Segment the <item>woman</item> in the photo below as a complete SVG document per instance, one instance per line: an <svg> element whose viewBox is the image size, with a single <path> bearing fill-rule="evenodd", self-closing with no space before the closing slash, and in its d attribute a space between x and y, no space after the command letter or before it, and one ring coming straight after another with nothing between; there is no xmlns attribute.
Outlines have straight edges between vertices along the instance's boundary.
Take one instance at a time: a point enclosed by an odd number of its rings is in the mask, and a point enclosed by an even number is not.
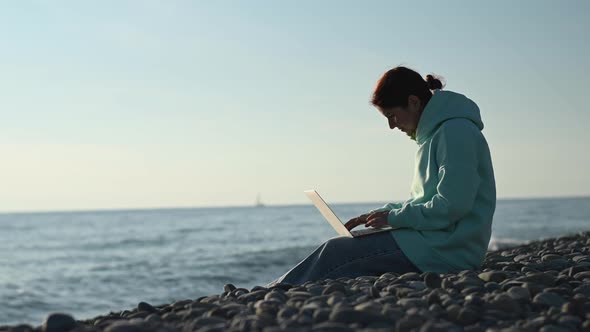
<svg viewBox="0 0 590 332"><path fill-rule="evenodd" d="M491 226L496 203L495 180L489 148L481 131L483 127L478 106L464 95L449 91L442 91L442 82L429 74L425 81L416 71L400 66L388 71L381 77L373 93L372 103L387 120L391 130L398 128L418 144L415 165L415 172L410 198L402 203L391 203L350 220L344 225L350 230L362 224L368 227L393 226L395 230L357 238L340 236L328 240L296 266L268 286L278 282L301 284L309 280L346 277L351 278L368 275L377 276L387 272L405 273L410 272L420 272L450 273L465 270L476 270L482 267L491 235Z"/></svg>

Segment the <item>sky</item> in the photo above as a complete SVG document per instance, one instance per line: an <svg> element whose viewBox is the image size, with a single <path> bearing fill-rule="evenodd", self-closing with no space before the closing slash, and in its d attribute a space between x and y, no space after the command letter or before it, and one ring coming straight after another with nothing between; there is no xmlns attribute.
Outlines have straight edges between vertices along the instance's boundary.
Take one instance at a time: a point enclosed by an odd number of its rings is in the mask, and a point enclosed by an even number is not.
<svg viewBox="0 0 590 332"><path fill-rule="evenodd" d="M270 205L309 204L302 190L316 188L329 203L398 201L408 199L417 145L402 132L388 129L387 121L369 102L374 85L384 72L398 65L408 66L424 76L431 73L444 77L445 89L466 95L478 104L485 127L483 133L491 149L498 198L590 196L590 159L588 152L590 114L586 102L590 80L589 1L402 2L398 1L102 1L8 1L0 3L0 212L252 205L259 192L263 202Z"/></svg>

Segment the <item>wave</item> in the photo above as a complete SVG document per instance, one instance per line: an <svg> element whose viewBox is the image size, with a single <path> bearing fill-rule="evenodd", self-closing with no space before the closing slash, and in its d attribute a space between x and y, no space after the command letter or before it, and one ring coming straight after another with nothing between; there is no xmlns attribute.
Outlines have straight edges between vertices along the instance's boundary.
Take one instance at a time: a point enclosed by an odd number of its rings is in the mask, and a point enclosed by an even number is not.
<svg viewBox="0 0 590 332"><path fill-rule="evenodd" d="M290 265L302 259L312 252L317 246L289 246L291 247L263 249L235 254L224 257L216 261L198 265L199 268L205 270L215 270L220 267L237 271L244 271L260 270L279 266Z"/></svg>
<svg viewBox="0 0 590 332"><path fill-rule="evenodd" d="M518 239L510 238L496 238L492 236L489 243L488 247L488 251L491 251L502 250L525 244L527 244L531 241Z"/></svg>

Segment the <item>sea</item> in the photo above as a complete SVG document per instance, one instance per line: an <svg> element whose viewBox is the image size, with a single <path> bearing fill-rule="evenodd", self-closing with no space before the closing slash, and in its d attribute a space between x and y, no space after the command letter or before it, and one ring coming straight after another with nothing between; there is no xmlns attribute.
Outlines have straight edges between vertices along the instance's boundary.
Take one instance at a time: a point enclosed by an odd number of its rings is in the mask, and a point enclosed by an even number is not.
<svg viewBox="0 0 590 332"><path fill-rule="evenodd" d="M281 276L324 242L337 234L312 205L293 205L289 206L195 208L0 214L0 325L30 324L37 327L50 312L66 312L81 320L136 307L142 300L154 305L222 293L224 284L230 283L249 289L257 285L263 286ZM590 230L590 197L571 198L513 199L498 200L493 223L489 249L494 250L538 240ZM343 222L380 206L384 203L363 203L359 204L333 204L333 209Z"/></svg>

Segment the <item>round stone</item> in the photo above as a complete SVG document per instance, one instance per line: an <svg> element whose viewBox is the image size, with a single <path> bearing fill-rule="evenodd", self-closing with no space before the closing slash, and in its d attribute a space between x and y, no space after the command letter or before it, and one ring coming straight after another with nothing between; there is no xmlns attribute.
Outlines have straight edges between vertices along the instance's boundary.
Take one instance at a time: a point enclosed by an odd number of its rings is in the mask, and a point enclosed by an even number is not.
<svg viewBox="0 0 590 332"><path fill-rule="evenodd" d="M149 332L153 330L148 327L146 323L142 321L121 321L111 324L103 331L108 332Z"/></svg>
<svg viewBox="0 0 590 332"><path fill-rule="evenodd" d="M335 293L328 298L326 303L330 306L334 306L339 303L345 301L345 299L343 295L340 295L343 293L338 292L336 293Z"/></svg>
<svg viewBox="0 0 590 332"><path fill-rule="evenodd" d="M529 290L526 288L518 286L515 286L510 288L507 292L507 294L516 300L523 302L526 302L530 301L530 297L531 297Z"/></svg>
<svg viewBox="0 0 590 332"><path fill-rule="evenodd" d="M454 286L453 280L449 279L451 278L445 277L447 278L443 278L442 281L441 285L443 289L448 290L452 289Z"/></svg>
<svg viewBox="0 0 590 332"><path fill-rule="evenodd" d="M224 291L226 292L230 292L234 290L235 288L236 290L236 286L230 283L224 285Z"/></svg>
<svg viewBox="0 0 590 332"><path fill-rule="evenodd" d="M153 307L153 306L146 302L140 302L137 307L138 311L143 312L152 313L156 313L157 311L157 309Z"/></svg>
<svg viewBox="0 0 590 332"><path fill-rule="evenodd" d="M267 292L266 290L257 290L252 292L243 294L237 297L237 299L246 302L254 302L256 301L264 298Z"/></svg>
<svg viewBox="0 0 590 332"><path fill-rule="evenodd" d="M452 320L457 321L458 319L459 314L461 310L461 306L457 304L450 304L446 309L448 317Z"/></svg>
<svg viewBox="0 0 590 332"><path fill-rule="evenodd" d="M72 316L64 313L53 313L48 315L42 324L42 332L66 332L71 330L75 328L77 324Z"/></svg>
<svg viewBox="0 0 590 332"><path fill-rule="evenodd" d="M480 306L484 304L485 303L483 299L479 296L475 294L470 294L466 296L465 297L465 304L471 304L476 306Z"/></svg>
<svg viewBox="0 0 590 332"><path fill-rule="evenodd" d="M584 272L579 272L574 275L574 278L577 280L581 280L585 279L590 278L590 271L582 271Z"/></svg>
<svg viewBox="0 0 590 332"><path fill-rule="evenodd" d="M330 285L323 290L322 295L327 295L335 292L339 292L346 293L346 287L344 284L340 283L334 283Z"/></svg>
<svg viewBox="0 0 590 332"><path fill-rule="evenodd" d="M281 282L282 283L278 283L273 285L268 289L278 289L284 291L286 291L294 287L293 285L289 283Z"/></svg>
<svg viewBox="0 0 590 332"><path fill-rule="evenodd" d="M520 312L521 308L520 304L510 296L505 293L500 293L493 298L489 303L491 308L508 314L516 314Z"/></svg>
<svg viewBox="0 0 590 332"><path fill-rule="evenodd" d="M428 305L427 301L421 298L403 298L398 300L397 304L403 307L409 308L412 307L427 307Z"/></svg>
<svg viewBox="0 0 590 332"><path fill-rule="evenodd" d="M559 325L570 327L573 330L577 330L581 324L582 322L581 318L578 317L573 315L563 315L558 318L558 321Z"/></svg>
<svg viewBox="0 0 590 332"><path fill-rule="evenodd" d="M286 306L281 309L278 312L277 317L276 315L278 322L282 321L287 320L294 316L294 315L298 314L299 310L299 309L290 306Z"/></svg>
<svg viewBox="0 0 590 332"><path fill-rule="evenodd" d="M250 291L253 292L260 290L269 290L266 287L258 285L257 285L253 287L252 287Z"/></svg>
<svg viewBox="0 0 590 332"><path fill-rule="evenodd" d="M571 259L576 263L578 263L582 261L590 261L590 256L584 255L577 255L579 256L575 256Z"/></svg>
<svg viewBox="0 0 590 332"><path fill-rule="evenodd" d="M33 332L35 331L33 327L27 324L19 324L19 325L8 328L8 330L4 330L1 325L0 327L0 331L13 332Z"/></svg>
<svg viewBox="0 0 590 332"><path fill-rule="evenodd" d="M383 307L384 306L379 303L374 301L368 301L356 305L353 309L361 311L380 312L381 311Z"/></svg>
<svg viewBox="0 0 590 332"><path fill-rule="evenodd" d="M226 320L222 318L218 317L201 317L194 320L185 326L185 330L190 331L202 330L212 326L225 326L226 322Z"/></svg>
<svg viewBox="0 0 590 332"><path fill-rule="evenodd" d="M332 312L329 317L330 321L343 323L348 324L357 323L364 324L368 324L373 322L382 321L387 321L388 319L383 315L366 311L360 311L352 309L343 308L341 309L337 309Z"/></svg>
<svg viewBox="0 0 590 332"><path fill-rule="evenodd" d="M457 320L457 322L463 325L469 325L474 323L478 321L480 316L479 313L471 308L466 307L461 309L460 308L459 314Z"/></svg>
<svg viewBox="0 0 590 332"><path fill-rule="evenodd" d="M152 314L150 314L144 318L144 322L145 321L149 323L155 324L156 323L160 323L162 320L160 316L158 314L154 313Z"/></svg>
<svg viewBox="0 0 590 332"><path fill-rule="evenodd" d="M417 290L422 290L428 287L426 285L423 281L417 281L413 280L415 281L410 281L406 284L411 288Z"/></svg>
<svg viewBox="0 0 590 332"><path fill-rule="evenodd" d="M264 298L266 300L273 300L282 303L286 302L288 300L288 296L283 292L281 291L274 290L267 293Z"/></svg>
<svg viewBox="0 0 590 332"><path fill-rule="evenodd" d="M544 262L546 262L559 259L564 259L563 256L554 254L546 254L541 257L541 261Z"/></svg>
<svg viewBox="0 0 590 332"><path fill-rule="evenodd" d="M588 298L589 296L590 298L590 284L583 284L573 289L572 293L577 294L581 294Z"/></svg>
<svg viewBox="0 0 590 332"><path fill-rule="evenodd" d="M528 260L528 259L533 256L530 254L521 254L523 255L518 255L514 257L514 261L517 262Z"/></svg>
<svg viewBox="0 0 590 332"><path fill-rule="evenodd" d="M315 310L312 317L314 323L318 323L323 322L328 320L331 313L331 310L327 308L322 308Z"/></svg>
<svg viewBox="0 0 590 332"><path fill-rule="evenodd" d="M340 332L352 332L356 330L346 324L338 322L334 322L326 321L318 324L314 324L313 329L312 327L311 331L319 331Z"/></svg>
<svg viewBox="0 0 590 332"><path fill-rule="evenodd" d="M430 319L418 330L421 332L447 332L451 331L454 332L463 331L470 332L466 329L459 329L456 325L451 322L445 321L440 322L436 320L432 319ZM479 328L478 331L480 330Z"/></svg>
<svg viewBox="0 0 590 332"><path fill-rule="evenodd" d="M420 274L415 272L410 272L403 274L398 277L399 280L407 281L410 280L419 280L420 278Z"/></svg>
<svg viewBox="0 0 590 332"><path fill-rule="evenodd" d="M544 285L545 286L554 286L556 277L551 274L544 272L540 272L542 273L535 273L527 274L526 276L522 276L515 279L517 281L532 282Z"/></svg>
<svg viewBox="0 0 590 332"><path fill-rule="evenodd" d="M380 296L380 292L378 288L374 286L372 286L369 292L372 298L379 298Z"/></svg>
<svg viewBox="0 0 590 332"><path fill-rule="evenodd" d="M306 291L290 291L286 294L291 298L301 297L305 299L309 298L313 295L312 294Z"/></svg>
<svg viewBox="0 0 590 332"><path fill-rule="evenodd" d="M394 329L390 329L387 331L410 331L415 330L417 331L421 326L424 323L423 320L417 317L411 316L407 315L409 316L404 316L399 319L396 323Z"/></svg>
<svg viewBox="0 0 590 332"><path fill-rule="evenodd" d="M461 294L464 295L466 295L474 293L482 293L484 290L484 288L480 286L468 286L461 290Z"/></svg>
<svg viewBox="0 0 590 332"><path fill-rule="evenodd" d="M560 307L567 301L557 294L550 292L540 292L534 297L532 302L536 304L539 304L545 306L556 307Z"/></svg>
<svg viewBox="0 0 590 332"><path fill-rule="evenodd" d="M493 270L493 271L484 272L479 274L478 277L482 280L486 282L495 282L499 283L506 279L508 277L507 276L506 272Z"/></svg>
<svg viewBox="0 0 590 332"><path fill-rule="evenodd" d="M571 266L570 261L569 261L565 259L555 259L544 263L545 269L546 270L553 270L560 271Z"/></svg>
<svg viewBox="0 0 590 332"><path fill-rule="evenodd" d="M532 297L533 296L534 297L535 296L546 288L541 285L533 282L526 282L522 284L522 287L528 289Z"/></svg>
<svg viewBox="0 0 590 332"><path fill-rule="evenodd" d="M494 291L502 288L502 286L497 283L492 281L493 282L488 282L484 285L484 289L488 292L490 292L490 293Z"/></svg>
<svg viewBox="0 0 590 332"><path fill-rule="evenodd" d="M572 331L568 328L553 324L549 324L544 326L538 331L543 332L570 332Z"/></svg>
<svg viewBox="0 0 590 332"><path fill-rule="evenodd" d="M442 280L439 274L431 272L426 272L423 279L425 284L428 288L432 288L432 289L441 287Z"/></svg>

